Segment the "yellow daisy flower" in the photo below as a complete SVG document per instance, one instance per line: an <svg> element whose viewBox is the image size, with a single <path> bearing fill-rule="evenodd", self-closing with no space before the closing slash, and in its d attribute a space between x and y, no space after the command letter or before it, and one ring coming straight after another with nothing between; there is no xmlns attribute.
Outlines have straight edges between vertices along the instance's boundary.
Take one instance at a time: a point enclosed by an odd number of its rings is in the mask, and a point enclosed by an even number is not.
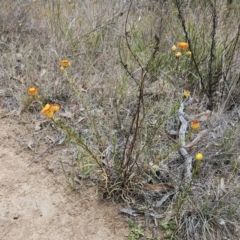
<svg viewBox="0 0 240 240"><path fill-rule="evenodd" d="M183 95L183 96L187 98L190 97L190 91L184 90Z"/></svg>
<svg viewBox="0 0 240 240"><path fill-rule="evenodd" d="M173 50L171 51L176 51L177 49L177 48L174 44L171 49Z"/></svg>
<svg viewBox="0 0 240 240"><path fill-rule="evenodd" d="M180 58L182 55L182 53L181 52L177 52L175 55L176 58Z"/></svg>
<svg viewBox="0 0 240 240"><path fill-rule="evenodd" d="M52 108L54 112L54 113L59 111L60 109L60 105L58 104L54 104L53 103Z"/></svg>
<svg viewBox="0 0 240 240"><path fill-rule="evenodd" d="M50 118L53 118L55 112L59 111L60 107L60 105L58 104L46 104L45 106L41 111L41 113Z"/></svg>
<svg viewBox="0 0 240 240"><path fill-rule="evenodd" d="M198 130L200 128L200 124L198 120L193 120L191 123L191 128L194 130Z"/></svg>
<svg viewBox="0 0 240 240"><path fill-rule="evenodd" d="M34 96L37 95L38 91L38 89L37 88L33 86L34 87L29 87L28 89L28 93L30 96Z"/></svg>
<svg viewBox="0 0 240 240"><path fill-rule="evenodd" d="M70 61L68 60L61 60L61 61L60 65L62 70L63 70L71 65Z"/></svg>
<svg viewBox="0 0 240 240"><path fill-rule="evenodd" d="M41 113L48 117L49 118L53 118L54 112L52 108L52 105L50 104L46 104L45 106L41 111Z"/></svg>
<svg viewBox="0 0 240 240"><path fill-rule="evenodd" d="M201 153L197 153L195 156L195 159L199 161L201 161L203 159L203 155Z"/></svg>
<svg viewBox="0 0 240 240"><path fill-rule="evenodd" d="M182 50L186 50L189 46L189 44L185 42L178 42L178 44L177 44L179 49Z"/></svg>
<svg viewBox="0 0 240 240"><path fill-rule="evenodd" d="M192 52L191 51L187 51L186 54L186 56L191 57L192 56Z"/></svg>

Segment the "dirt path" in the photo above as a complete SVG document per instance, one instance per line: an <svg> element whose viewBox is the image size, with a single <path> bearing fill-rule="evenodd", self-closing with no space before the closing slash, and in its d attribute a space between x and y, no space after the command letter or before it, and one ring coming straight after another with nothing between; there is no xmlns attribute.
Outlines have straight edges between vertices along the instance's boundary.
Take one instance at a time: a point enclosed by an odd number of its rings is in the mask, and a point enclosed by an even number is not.
<svg viewBox="0 0 240 240"><path fill-rule="evenodd" d="M103 203L98 199L98 195L93 188L87 189L86 187L79 193L70 191L62 174L56 173L51 173L46 167L46 159L44 159L28 168L27 165L33 158L31 151L26 149L26 144L24 137L27 133L25 128L10 117L0 118L0 124L1 128L0 135L0 167L1 171L0 176L0 240L26 240L30 239L43 240L61 239L68 240L96 240L113 240L125 239L128 229L119 215L117 210L112 206L107 206L107 203Z"/></svg>

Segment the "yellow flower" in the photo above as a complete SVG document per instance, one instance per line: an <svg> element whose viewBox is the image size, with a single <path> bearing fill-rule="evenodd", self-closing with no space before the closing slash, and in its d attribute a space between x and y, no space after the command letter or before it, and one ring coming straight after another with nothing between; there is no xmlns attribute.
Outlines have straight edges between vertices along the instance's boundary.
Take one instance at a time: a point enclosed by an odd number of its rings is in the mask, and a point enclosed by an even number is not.
<svg viewBox="0 0 240 240"><path fill-rule="evenodd" d="M171 49L173 50L171 51L176 51L177 49L177 48L174 44Z"/></svg>
<svg viewBox="0 0 240 240"><path fill-rule="evenodd" d="M41 113L45 115L49 118L53 118L55 112L59 111L60 107L58 104L46 104L46 105L41 111Z"/></svg>
<svg viewBox="0 0 240 240"><path fill-rule="evenodd" d="M46 104L46 105L41 111L41 113L45 115L50 118L52 118L54 114L54 112L52 108L52 105L50 104Z"/></svg>
<svg viewBox="0 0 240 240"><path fill-rule="evenodd" d="M191 128L194 130L198 130L200 128L200 124L198 120L193 120L191 123Z"/></svg>
<svg viewBox="0 0 240 240"><path fill-rule="evenodd" d="M58 112L60 109L60 105L58 104L54 104L53 103L52 108L54 112Z"/></svg>
<svg viewBox="0 0 240 240"><path fill-rule="evenodd" d="M178 48L181 50L186 50L189 46L189 44L185 42L178 42Z"/></svg>
<svg viewBox="0 0 240 240"><path fill-rule="evenodd" d="M187 98L190 97L190 91L184 90L183 96Z"/></svg>
<svg viewBox="0 0 240 240"><path fill-rule="evenodd" d="M71 65L70 61L68 60L61 60L60 66L61 64L61 70L63 70Z"/></svg>
<svg viewBox="0 0 240 240"><path fill-rule="evenodd" d="M30 96L34 96L37 95L38 90L37 89L36 87L29 87L28 89L28 93Z"/></svg>
<svg viewBox="0 0 240 240"><path fill-rule="evenodd" d="M181 52L177 52L175 55L176 58L180 58L182 55L182 53Z"/></svg>
<svg viewBox="0 0 240 240"><path fill-rule="evenodd" d="M187 51L186 54L186 56L191 57L192 56L192 52L191 51Z"/></svg>
<svg viewBox="0 0 240 240"><path fill-rule="evenodd" d="M203 159L203 155L201 153L197 153L195 156L195 159L199 161L201 161Z"/></svg>

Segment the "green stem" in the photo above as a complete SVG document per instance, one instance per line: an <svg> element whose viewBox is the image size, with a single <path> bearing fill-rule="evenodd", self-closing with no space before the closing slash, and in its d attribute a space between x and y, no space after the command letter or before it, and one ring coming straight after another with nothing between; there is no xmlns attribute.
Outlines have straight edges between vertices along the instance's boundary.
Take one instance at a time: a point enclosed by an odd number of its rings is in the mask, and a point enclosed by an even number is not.
<svg viewBox="0 0 240 240"><path fill-rule="evenodd" d="M58 121L55 121L53 118L51 119L54 124L55 125L62 129L67 135L67 136L83 149L85 151L89 154L92 159L96 162L103 172L105 172L105 171L101 162L96 156L82 140L79 136L69 128L64 124Z"/></svg>

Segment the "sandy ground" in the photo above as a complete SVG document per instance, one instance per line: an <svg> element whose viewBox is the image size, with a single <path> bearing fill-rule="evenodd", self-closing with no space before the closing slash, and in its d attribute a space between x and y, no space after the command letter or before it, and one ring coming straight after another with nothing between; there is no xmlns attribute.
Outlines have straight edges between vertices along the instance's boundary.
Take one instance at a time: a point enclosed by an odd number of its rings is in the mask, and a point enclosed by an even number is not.
<svg viewBox="0 0 240 240"><path fill-rule="evenodd" d="M26 240L30 239L43 240L61 239L68 240L102 240L116 240L125 239L129 230L123 218L119 214L117 207L100 199L95 187L80 186L78 192L71 191L67 185L64 175L58 171L50 171L47 166L54 161L54 152L48 153L36 163L26 167L35 155L28 146L29 131L25 123L20 123L14 116L4 116L3 113L0 117L0 167L1 171L0 176L0 240Z"/></svg>

